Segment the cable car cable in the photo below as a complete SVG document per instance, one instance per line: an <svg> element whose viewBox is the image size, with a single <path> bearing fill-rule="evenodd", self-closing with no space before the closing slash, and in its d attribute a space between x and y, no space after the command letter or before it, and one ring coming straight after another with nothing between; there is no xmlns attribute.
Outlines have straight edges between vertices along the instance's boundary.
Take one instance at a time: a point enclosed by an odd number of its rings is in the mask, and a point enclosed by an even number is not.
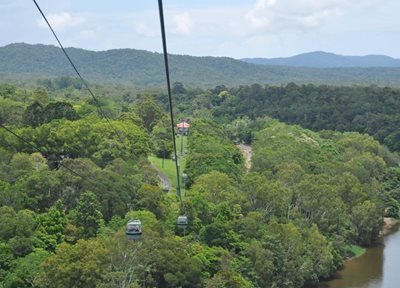
<svg viewBox="0 0 400 288"><path fill-rule="evenodd" d="M162 38L163 52L166 76L168 95L170 118L172 133L174 153L176 170L177 176L177 193L182 209L184 209L181 193L180 186L180 177L179 160L177 156L177 150L175 136L175 128L173 112L172 94L171 93L170 77L168 59L167 48L165 28L163 8L162 0L158 0L159 13L161 30Z"/></svg>
<svg viewBox="0 0 400 288"><path fill-rule="evenodd" d="M83 84L90 94L94 101L102 117L105 118L108 123L112 128L119 139L120 142L123 143L123 140L118 131L112 124L110 120L106 115L103 109L101 108L100 103L90 88L89 85L86 80L82 77L80 73L62 44L47 18L38 4L36 0L32 0L43 18L47 24L63 52L65 56L71 65Z"/></svg>
<svg viewBox="0 0 400 288"><path fill-rule="evenodd" d="M177 151L175 135L175 127L173 113L173 109L169 70L167 49L165 27L163 9L162 0L158 0L160 20L162 39L164 60L167 84L169 106L170 114L170 118L172 133L173 143L177 180L177 194L182 210L184 209L181 192L180 185L180 177L179 160L177 156ZM58 37L36 0L32 0L43 18L47 24L67 59L85 87L89 92L95 103L100 113L107 121L109 125L110 125L121 142L123 141L120 135L104 112L100 105L98 100L90 88L88 84L81 75L80 73L62 44ZM33 147L37 150L42 153L40 149L36 147L32 144L28 142L17 134L12 133L21 140ZM68 170L79 176L83 178L80 174L67 167L63 166ZM186 220L186 222L188 217L184 216ZM6 128L2 124L1 127ZM6 130L10 132L7 128Z"/></svg>

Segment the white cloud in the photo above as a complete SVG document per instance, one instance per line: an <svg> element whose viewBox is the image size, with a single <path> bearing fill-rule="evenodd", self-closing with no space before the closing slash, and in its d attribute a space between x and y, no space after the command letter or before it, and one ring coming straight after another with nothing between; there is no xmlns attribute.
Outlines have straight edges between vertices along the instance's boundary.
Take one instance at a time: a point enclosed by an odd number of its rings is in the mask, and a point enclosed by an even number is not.
<svg viewBox="0 0 400 288"><path fill-rule="evenodd" d="M297 29L302 30L317 27L334 18L341 15L341 10L346 8L347 1L343 0L327 0L323 1L307 0L258 0L245 15L245 19L249 28L255 32L259 33L260 30L266 32L278 32L289 29Z"/></svg>
<svg viewBox="0 0 400 288"><path fill-rule="evenodd" d="M274 0L218 1L201 1L195 5L189 1L173 1L165 7L165 18L169 52L180 54L244 57L255 56L268 57L293 55L302 52L317 50L323 50L346 54L377 53L398 56L398 52L391 43L398 33L399 16L395 13L400 9L400 2L395 0L385 0L385 5L379 0ZM128 1L133 9L111 7L107 0L98 1L96 5L91 5L91 1L65 0L63 4L50 0L43 0L45 10L57 14L48 14L49 20L61 37L63 44L97 50L126 47L156 51L161 51L158 12L154 3L143 8L140 4L148 1ZM26 0L5 0L15 6L5 10L13 17L8 17L7 12L0 21L0 29L7 37L0 40L4 44L11 42L55 42L50 35L38 29L26 29L27 23L35 23L41 27L46 27L45 22L39 21L37 11L25 9ZM7 24L11 21L18 22L12 34ZM388 39L382 31L392 36ZM377 37L381 37L379 41L371 41Z"/></svg>
<svg viewBox="0 0 400 288"><path fill-rule="evenodd" d="M277 1L275 0L257 0L257 1L254 8L258 10L259 9L265 9L269 7L271 7L275 5Z"/></svg>
<svg viewBox="0 0 400 288"><path fill-rule="evenodd" d="M70 14L66 12L60 12L62 13L53 14L49 14L48 13L47 18L50 24L54 29L59 31L63 30L67 28L74 27L78 26L84 22L86 20L82 17L77 16L73 16ZM41 27L42 28L47 28L47 26L46 22L42 19L38 19L36 22L37 26Z"/></svg>
<svg viewBox="0 0 400 288"><path fill-rule="evenodd" d="M187 11L180 14L175 15L174 17L175 27L172 31L174 33L178 34L189 35L192 33L193 29L193 21L191 16Z"/></svg>
<svg viewBox="0 0 400 288"><path fill-rule="evenodd" d="M85 30L83 30L79 32L79 37L83 39L96 39L97 37L97 32L93 30L87 29Z"/></svg>
<svg viewBox="0 0 400 288"><path fill-rule="evenodd" d="M135 25L135 30L139 35L147 37L154 37L157 35L158 35L154 30L153 28L152 28L148 25L145 23L141 22Z"/></svg>

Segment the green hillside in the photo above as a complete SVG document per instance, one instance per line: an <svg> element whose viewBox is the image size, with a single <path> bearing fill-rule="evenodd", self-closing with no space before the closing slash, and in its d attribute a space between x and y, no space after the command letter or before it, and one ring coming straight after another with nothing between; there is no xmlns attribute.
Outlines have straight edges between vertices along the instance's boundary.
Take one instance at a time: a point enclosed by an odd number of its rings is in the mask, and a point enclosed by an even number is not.
<svg viewBox="0 0 400 288"><path fill-rule="evenodd" d="M259 83L264 84L283 84L291 82L301 83L348 84L373 84L385 86L398 86L400 82L400 68L339 68L325 69L259 65L251 64L230 58L222 57L196 57L184 55L170 55L170 68L172 81L182 82L186 85L192 86L235 85ZM84 77L90 81L103 82L114 82L139 86L151 86L163 84L165 80L162 54L145 51L130 49L121 49L96 52L73 48L66 48L69 54ZM0 81L11 80L26 80L47 77L74 76L74 72L63 55L60 49L54 46L45 45L12 44L0 48Z"/></svg>

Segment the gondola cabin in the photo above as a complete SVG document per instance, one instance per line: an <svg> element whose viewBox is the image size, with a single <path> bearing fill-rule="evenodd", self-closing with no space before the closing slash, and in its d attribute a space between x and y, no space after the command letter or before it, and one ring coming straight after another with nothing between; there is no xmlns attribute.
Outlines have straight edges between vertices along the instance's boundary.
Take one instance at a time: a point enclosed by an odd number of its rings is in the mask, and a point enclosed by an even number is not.
<svg viewBox="0 0 400 288"><path fill-rule="evenodd" d="M178 215L177 224L178 228L186 229L186 228L188 224L188 219L186 215L180 215L179 217Z"/></svg>
<svg viewBox="0 0 400 288"><path fill-rule="evenodd" d="M129 240L138 240L141 238L142 232L142 225L140 220L136 219L135 220L131 220L127 223L126 228L126 239Z"/></svg>
<svg viewBox="0 0 400 288"><path fill-rule="evenodd" d="M170 189L170 187L168 183L164 183L163 186L163 190L164 192L168 192Z"/></svg>

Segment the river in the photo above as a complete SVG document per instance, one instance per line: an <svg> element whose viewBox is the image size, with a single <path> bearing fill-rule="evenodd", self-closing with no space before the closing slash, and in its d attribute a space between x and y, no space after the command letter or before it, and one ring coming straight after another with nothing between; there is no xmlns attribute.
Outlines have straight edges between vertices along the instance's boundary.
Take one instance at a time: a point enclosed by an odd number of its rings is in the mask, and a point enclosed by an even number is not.
<svg viewBox="0 0 400 288"><path fill-rule="evenodd" d="M321 283L320 288L400 288L400 231L398 225L393 231L382 239L382 243L374 247L368 249L363 256L345 262L344 269L338 272L333 280Z"/></svg>

